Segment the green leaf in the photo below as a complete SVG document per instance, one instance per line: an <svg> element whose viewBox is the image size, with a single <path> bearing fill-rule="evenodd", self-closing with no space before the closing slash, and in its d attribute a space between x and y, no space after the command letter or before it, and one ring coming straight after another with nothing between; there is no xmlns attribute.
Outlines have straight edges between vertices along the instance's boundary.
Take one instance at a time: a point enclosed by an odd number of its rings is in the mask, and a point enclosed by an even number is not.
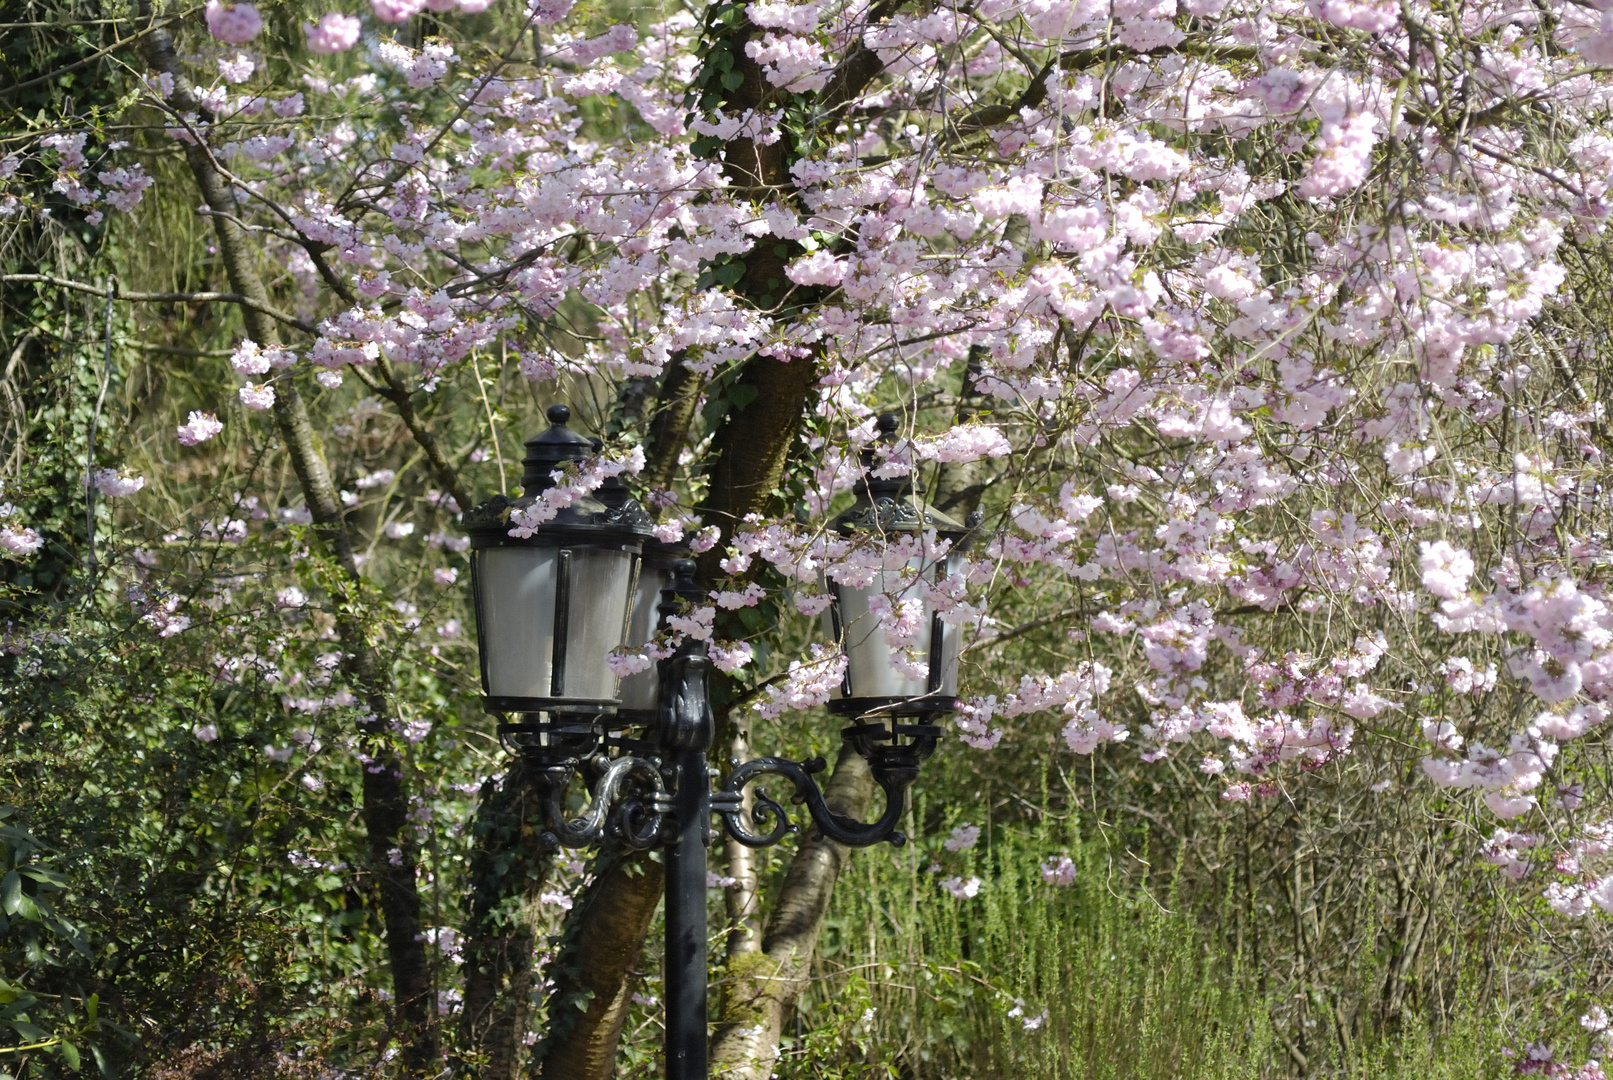
<svg viewBox="0 0 1613 1080"><path fill-rule="evenodd" d="M744 77L740 72L730 71L721 76L720 82L725 89L732 91L736 90L743 85Z"/></svg>
<svg viewBox="0 0 1613 1080"><path fill-rule="evenodd" d="M26 1041L42 1041L46 1036L45 1031L27 1020L19 1019L10 1019L9 1024L17 1033L20 1038Z"/></svg>
<svg viewBox="0 0 1613 1080"><path fill-rule="evenodd" d="M737 383L728 388L727 395L735 410L742 410L755 400L760 391L755 387Z"/></svg>
<svg viewBox="0 0 1613 1080"><path fill-rule="evenodd" d="M27 867L20 872L26 876L38 882L51 885L57 888L64 888L68 885L68 881L63 875L47 869L36 867Z"/></svg>
<svg viewBox="0 0 1613 1080"><path fill-rule="evenodd" d="M22 906L25 897L22 892L22 880L20 874L14 870L10 870L0 881L0 909L7 914L16 914Z"/></svg>
<svg viewBox="0 0 1613 1080"><path fill-rule="evenodd" d="M76 1071L80 1068L81 1062L79 1051L72 1042L64 1040L60 1045L60 1052L70 1068Z"/></svg>

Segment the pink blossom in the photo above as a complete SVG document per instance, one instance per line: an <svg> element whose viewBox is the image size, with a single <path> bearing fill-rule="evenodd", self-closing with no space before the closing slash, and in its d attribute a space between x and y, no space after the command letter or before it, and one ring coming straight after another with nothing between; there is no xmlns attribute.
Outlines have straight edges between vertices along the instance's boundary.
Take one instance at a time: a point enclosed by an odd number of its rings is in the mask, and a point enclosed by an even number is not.
<svg viewBox="0 0 1613 1080"><path fill-rule="evenodd" d="M231 59L220 58L217 62L221 76L229 83L238 84L246 82L251 76L255 68L255 63L251 57L238 53Z"/></svg>
<svg viewBox="0 0 1613 1080"><path fill-rule="evenodd" d="M950 837L942 844L947 851L960 852L973 848L977 842L981 831L978 826L963 824L952 829Z"/></svg>
<svg viewBox="0 0 1613 1080"><path fill-rule="evenodd" d="M709 649L709 653L718 669L729 674L737 672L748 666L753 661L753 648L748 642L731 642L729 643L713 643Z"/></svg>
<svg viewBox="0 0 1613 1080"><path fill-rule="evenodd" d="M361 21L354 17L332 12L322 16L318 24L305 25L306 45L310 52L321 54L334 54L349 50L358 42L362 27Z"/></svg>
<svg viewBox="0 0 1613 1080"><path fill-rule="evenodd" d="M746 14L750 21L759 26L782 30L797 34L810 34L817 29L820 7L819 3L791 4L777 0L763 0L757 3L746 4Z"/></svg>
<svg viewBox="0 0 1613 1080"><path fill-rule="evenodd" d="M1475 568L1472 558L1465 550L1454 547L1444 540L1420 543L1420 561L1423 586L1436 596L1449 599L1458 597L1464 593Z"/></svg>
<svg viewBox="0 0 1613 1080"><path fill-rule="evenodd" d="M263 30L263 21L255 6L250 3L227 4L218 0L208 0L205 10L205 17L209 30L216 38L231 44L243 44L255 38Z"/></svg>
<svg viewBox="0 0 1613 1080"><path fill-rule="evenodd" d="M966 879L956 876L942 879L941 886L956 899L968 899L977 896L983 883L979 877L970 877Z"/></svg>
<svg viewBox="0 0 1613 1080"><path fill-rule="evenodd" d="M428 43L419 53L392 41L383 41L376 46L376 54L385 62L401 70L410 86L419 89L431 86L446 74L450 65L459 59L451 47L438 42Z"/></svg>
<svg viewBox="0 0 1613 1080"><path fill-rule="evenodd" d="M1588 64L1600 67L1613 66L1613 9L1601 10L1599 31L1581 38L1575 46Z"/></svg>
<svg viewBox="0 0 1613 1080"><path fill-rule="evenodd" d="M426 0L371 0L372 11L379 20L386 23L403 23L424 9Z"/></svg>
<svg viewBox="0 0 1613 1080"><path fill-rule="evenodd" d="M1311 0L1311 9L1318 18L1336 25L1376 33L1388 31L1399 24L1399 7L1390 0Z"/></svg>
<svg viewBox="0 0 1613 1080"><path fill-rule="evenodd" d="M612 673L618 678L624 678L648 670L655 665L655 661L651 656L644 653L636 653L624 654L614 652L606 655L606 662Z"/></svg>
<svg viewBox="0 0 1613 1080"><path fill-rule="evenodd" d="M97 491L108 497L124 497L134 494L143 488L145 481L143 477L122 473L117 469L104 468L93 471L92 482Z"/></svg>
<svg viewBox="0 0 1613 1080"><path fill-rule="evenodd" d="M747 42L745 49L747 56L762 66L764 77L774 86L785 87L797 92L808 92L820 90L826 85L832 70L823 47L810 38L784 34L766 33Z"/></svg>
<svg viewBox="0 0 1613 1080"><path fill-rule="evenodd" d="M222 431L223 425L214 414L200 411L192 411L189 415L188 422L177 429L177 438L182 446L193 446L211 439Z"/></svg>
<svg viewBox="0 0 1613 1080"><path fill-rule="evenodd" d="M43 545L43 539L34 529L10 524L0 525L0 550L15 556L26 556L36 553Z"/></svg>
<svg viewBox="0 0 1613 1080"><path fill-rule="evenodd" d="M273 406L276 396L274 388L266 384L260 385L249 382L238 390L239 398L243 406L250 410L264 410Z"/></svg>
<svg viewBox="0 0 1613 1080"><path fill-rule="evenodd" d="M1326 122L1315 145L1317 152L1305 177L1298 187L1299 194L1308 198L1339 195L1359 187L1365 181L1370 164L1370 156L1377 139L1376 131L1377 119L1369 114L1357 113L1339 122Z"/></svg>
<svg viewBox="0 0 1613 1080"><path fill-rule="evenodd" d="M1040 868L1041 876L1046 883L1060 887L1072 885L1076 876L1076 866L1068 855L1059 855L1043 862Z"/></svg>
<svg viewBox="0 0 1613 1080"><path fill-rule="evenodd" d="M796 260L785 269L785 276L798 285L838 286L846 275L846 263L836 259L827 250L818 250Z"/></svg>

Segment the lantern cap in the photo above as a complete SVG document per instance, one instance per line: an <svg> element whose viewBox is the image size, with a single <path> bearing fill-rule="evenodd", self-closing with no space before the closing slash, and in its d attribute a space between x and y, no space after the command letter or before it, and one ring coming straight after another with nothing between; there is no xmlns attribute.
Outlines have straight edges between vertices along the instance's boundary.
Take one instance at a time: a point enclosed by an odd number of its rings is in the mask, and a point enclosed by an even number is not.
<svg viewBox="0 0 1613 1080"><path fill-rule="evenodd" d="M547 409L546 414L550 422L550 428L524 442L527 452L523 462L522 486L525 494L534 496L555 485L551 475L556 467L566 462L582 462L595 450L592 441L569 428L571 409L563 404L554 404Z"/></svg>
<svg viewBox="0 0 1613 1080"><path fill-rule="evenodd" d="M922 488L916 482L912 472L900 476L882 477L875 475L877 445L895 442L900 422L898 414L886 412L876 419L877 441L861 451L862 475L854 487L855 504L832 521L832 527L842 534L862 532L885 533L920 533L933 528L941 537L958 542L970 532L969 527L920 499Z"/></svg>
<svg viewBox="0 0 1613 1080"><path fill-rule="evenodd" d="M557 483L550 474L568 462L579 463L601 450L603 444L573 431L568 425L572 410L564 404L552 404L546 411L550 427L524 443L528 452L523 462L522 496L512 499L500 493L463 515L462 520L475 548L544 543L543 536L590 532L604 540L614 533L621 542L637 547L650 536L654 521L617 477L608 478L596 491L576 498L536 528L534 537L526 538L509 537L512 513L530 506Z"/></svg>

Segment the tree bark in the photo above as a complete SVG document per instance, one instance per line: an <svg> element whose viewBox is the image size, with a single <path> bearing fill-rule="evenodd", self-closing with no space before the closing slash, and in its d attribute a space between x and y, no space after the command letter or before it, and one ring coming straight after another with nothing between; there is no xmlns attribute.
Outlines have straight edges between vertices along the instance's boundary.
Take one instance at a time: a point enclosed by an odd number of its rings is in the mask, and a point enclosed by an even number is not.
<svg viewBox="0 0 1613 1080"><path fill-rule="evenodd" d="M682 351L674 354L662 378L649 426L649 438L646 448L647 462L640 478L652 488L665 489L671 486L676 475L680 455L696 417L703 379L683 363Z"/></svg>
<svg viewBox="0 0 1613 1080"><path fill-rule="evenodd" d="M769 916L759 953L730 960L725 1008L715 1033L711 1056L713 1075L728 1080L767 1080L772 1075L785 1018L810 981L811 960L838 876L846 861L849 850L815 832L802 843L790 865L777 902ZM866 816L875 786L867 763L849 747L843 745L833 775L824 794L833 810L859 819Z"/></svg>
<svg viewBox="0 0 1613 1080"><path fill-rule="evenodd" d="M548 1000L548 1031L537 1051L535 1076L541 1080L607 1080L613 1073L617 1046L632 996L631 969L642 953L644 939L662 894L664 867L647 853L602 855L597 875L568 916L560 949L547 970L554 984Z"/></svg>
<svg viewBox="0 0 1613 1080"><path fill-rule="evenodd" d="M361 812L369 842L369 871L377 887L396 1002L394 1017L405 1069L416 1075L440 1068L434 999L421 923L416 857L408 826L409 801L403 784L401 760L388 743L388 680L362 617L361 586L341 506L326 462L319 451L303 399L291 377L277 384L273 415L299 481L316 530L339 571L327 578L344 656L344 674L370 715L359 724L365 751ZM239 206L204 146L184 143L185 157L211 214L231 289L253 303L240 305L246 330L255 342L269 346L279 341L275 323L263 313L270 300L254 260L249 237L239 223ZM174 76L175 89L169 100L176 112L204 112L190 84L181 73L170 33L155 28L141 41L146 60L154 69ZM150 25L150 0L140 0L139 18Z"/></svg>
<svg viewBox="0 0 1613 1080"><path fill-rule="evenodd" d="M725 842L727 876L734 880L725 888L725 904L728 917L727 954L730 959L760 951L761 936L758 918L760 898L756 867L756 851L729 836ZM730 757L736 761L748 760L751 755L748 726L731 720ZM747 788L741 795L747 815L754 801L751 789Z"/></svg>

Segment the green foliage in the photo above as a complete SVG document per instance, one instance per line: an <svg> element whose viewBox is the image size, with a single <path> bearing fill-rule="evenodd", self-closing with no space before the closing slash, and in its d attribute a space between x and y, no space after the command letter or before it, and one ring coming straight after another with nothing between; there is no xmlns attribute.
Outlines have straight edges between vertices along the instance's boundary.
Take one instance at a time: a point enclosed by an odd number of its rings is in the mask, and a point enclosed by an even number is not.
<svg viewBox="0 0 1613 1080"><path fill-rule="evenodd" d="M42 859L46 849L39 839L16 822L17 807L0 804L0 892L0 1079L26 1073L31 1063L41 1075L78 1071L89 1056L104 1076L113 1077L102 1043L110 1036L130 1037L127 1031L112 1025L100 1014L100 996L79 986L63 989L73 980L61 977L82 965L72 963L94 955L83 931L59 913L56 906L69 886L68 880ZM44 986L55 987L64 992L49 993Z"/></svg>
<svg viewBox="0 0 1613 1080"><path fill-rule="evenodd" d="M798 1008L794 1041L778 1073L781 1077L886 1075L853 1071L875 1067L920 1080L1250 1080L1309 1073L1363 1078L1497 1078L1511 1070L1501 1052L1506 1036L1494 1004L1469 995L1441 1028L1419 1023L1355 1049L1349 1060L1337 1060L1325 1038L1312 1038L1306 1066L1299 1068L1291 1038L1274 1021L1269 968L1280 959L1251 947L1231 948L1216 926L1230 912L1196 912L1168 888L1155 892L1119 867L1124 860L1098 830L1089 835L1074 815L1027 828L997 828L974 850L954 854L933 845L858 853L837 890L819 958L820 979ZM1074 882L1066 887L1043 881L1041 863L1062 853L1075 863ZM939 883L951 875L984 880L975 898L957 899Z"/></svg>

